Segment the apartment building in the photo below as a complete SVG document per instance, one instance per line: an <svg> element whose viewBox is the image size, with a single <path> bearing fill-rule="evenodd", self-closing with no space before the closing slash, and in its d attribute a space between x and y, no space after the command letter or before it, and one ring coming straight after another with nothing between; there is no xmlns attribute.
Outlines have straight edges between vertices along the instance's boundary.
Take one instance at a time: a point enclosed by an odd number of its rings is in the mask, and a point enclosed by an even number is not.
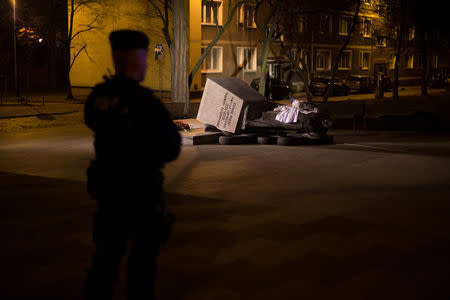
<svg viewBox="0 0 450 300"><path fill-rule="evenodd" d="M342 1L320 0L304 0L302 1L290 1L295 9L289 10L284 9L280 24L284 34L271 45L268 60L270 76L290 81L295 86L300 86L300 81L288 59L288 52L295 57L301 56L314 76L329 76L338 52L350 33L350 26L355 7L343 7ZM145 31L150 37L152 46L162 45L164 52L162 59L149 58L149 75L144 84L156 90L170 91L170 58L169 49L161 32L162 23L156 18L149 18L151 11L141 0L116 1L103 18L103 26L94 31L87 32L77 37L75 45L86 45L90 56L80 55L72 68L71 77L73 86L92 86L113 68L109 53L108 33L112 30L123 28L131 28ZM255 5L249 1L238 8L229 25L210 53L192 80L191 91L201 91L208 77L236 76L249 83L255 78L260 76L262 45L263 40L256 24L256 18L264 18L271 8L265 3L255 16ZM394 65L394 60L390 29L386 22L386 7L381 0L363 0L357 23L351 39L338 63L337 77L345 79L354 74L372 76L379 71L391 73ZM237 0L186 0L188 30L190 71L197 62L204 50L216 36L217 31L227 23L231 8ZM414 24L412 23L407 29L405 49L400 62L400 78L411 78L419 82L424 62L424 56L420 45L421 41ZM427 66L432 69L444 65L448 52L443 53L439 45L439 31L429 38L437 47L430 47L433 52L428 56ZM88 24L93 17L89 11L82 11L76 20L76 26ZM285 49L281 47L282 41Z"/></svg>
<svg viewBox="0 0 450 300"><path fill-rule="evenodd" d="M350 32L355 7L344 7L341 2L315 0L317 1L293 1L294 5L302 5L304 9L297 9L298 13L280 18L284 28L283 43L293 57L301 56L308 66L313 76L330 76L334 62L340 49L351 33L351 38L339 61L336 74L338 78L345 79L354 74L373 76L380 71L392 76L395 60L391 30L387 18L387 6L383 0L362 0L357 23L353 32ZM254 16L254 6L243 5L225 34L221 38L203 65L200 84L204 85L206 78L216 76L237 76L248 82L259 76L262 39L255 25L255 17L264 17L264 13ZM407 25L404 37L404 51L399 62L400 81L412 84L419 83L422 70L424 66L424 57L420 37L416 34L416 25L412 23ZM228 0L198 1L202 7L201 16L201 42L203 48L211 41L216 31L214 20L214 4L217 8L219 25L223 24L224 17L228 14ZM288 54L280 48L281 39L274 42L270 49L269 60L269 76L279 77L296 85L300 80L289 63ZM432 55L428 55L429 60L426 65L429 70L436 69L443 65L447 53L442 53L438 45L431 47ZM429 39L437 42L438 31ZM284 14L289 13L285 9Z"/></svg>
<svg viewBox="0 0 450 300"><path fill-rule="evenodd" d="M261 46L261 39L260 34L256 27L255 18L255 7L252 5L245 4L237 8L229 26L203 63L201 69L192 87L194 89L200 89L205 83L207 77L235 76L249 82L259 74ZM197 0L195 1L190 1L190 35L191 49L200 48L200 51L191 53L191 61L197 61L201 53L214 38L219 29L216 25L215 21L217 17L219 27L225 24L230 14L230 10L237 1L224 0L204 1ZM197 42L194 36L200 36L200 47L191 45ZM195 7L192 3L196 3ZM198 14L199 18L195 18Z"/></svg>

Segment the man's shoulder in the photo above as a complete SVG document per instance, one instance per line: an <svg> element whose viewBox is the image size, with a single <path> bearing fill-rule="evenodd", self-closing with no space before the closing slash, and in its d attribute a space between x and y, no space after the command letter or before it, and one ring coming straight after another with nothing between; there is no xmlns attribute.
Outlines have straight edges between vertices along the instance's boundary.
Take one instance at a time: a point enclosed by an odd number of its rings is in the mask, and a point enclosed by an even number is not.
<svg viewBox="0 0 450 300"><path fill-rule="evenodd" d="M152 106L156 105L157 106L163 106L161 101L160 101L159 97L157 97L152 89L150 88L139 85L138 97L137 98L141 100L143 104Z"/></svg>
<svg viewBox="0 0 450 300"><path fill-rule="evenodd" d="M110 83L106 81L96 84L92 89L90 95L99 95L106 94L113 89Z"/></svg>
<svg viewBox="0 0 450 300"><path fill-rule="evenodd" d="M160 100L154 95L154 91L150 88L143 86L139 84L138 87L139 94L146 97L153 98L156 100Z"/></svg>

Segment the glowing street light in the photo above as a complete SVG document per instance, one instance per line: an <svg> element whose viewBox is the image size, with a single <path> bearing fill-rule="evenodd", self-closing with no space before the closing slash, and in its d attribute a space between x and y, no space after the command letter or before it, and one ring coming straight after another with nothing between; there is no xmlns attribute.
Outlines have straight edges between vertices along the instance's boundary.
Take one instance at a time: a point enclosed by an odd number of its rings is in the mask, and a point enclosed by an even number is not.
<svg viewBox="0 0 450 300"><path fill-rule="evenodd" d="M16 93L16 97L19 97L18 79L17 68L17 57L16 38L16 1L14 0L12 0L13 10L13 37L14 43L13 41L14 47L14 80Z"/></svg>

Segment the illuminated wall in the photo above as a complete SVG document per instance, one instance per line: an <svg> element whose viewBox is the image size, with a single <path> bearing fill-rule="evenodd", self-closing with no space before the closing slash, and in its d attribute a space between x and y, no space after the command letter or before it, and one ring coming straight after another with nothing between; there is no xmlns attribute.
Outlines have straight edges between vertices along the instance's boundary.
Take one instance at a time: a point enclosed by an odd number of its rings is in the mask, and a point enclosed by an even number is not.
<svg viewBox="0 0 450 300"><path fill-rule="evenodd" d="M189 0L189 34L188 38L189 42L189 61L190 63L189 70L192 70L194 66L200 57L201 56L202 38L201 15L202 0ZM201 79L201 70L199 70L192 80L191 90L198 90L202 88Z"/></svg>
<svg viewBox="0 0 450 300"><path fill-rule="evenodd" d="M94 30L81 33L74 39L71 51L71 58L86 44L87 55L83 50L75 62L70 73L71 82L73 86L80 86L91 87L102 81L102 76L110 72L114 74L114 68L112 63L110 46L108 38L110 32L119 29L131 29L140 30L146 33L150 39L147 76L143 84L153 89L170 90L170 59L169 50L161 31L162 23L157 17L148 17L155 14L149 5L144 1L135 0L119 1L110 0L108 1L103 1L101 5L93 6L78 11L74 18L74 33L86 28L85 24L90 24L97 16L97 21L92 24L99 27ZM156 61L153 49L157 43L163 44L164 50L163 59Z"/></svg>

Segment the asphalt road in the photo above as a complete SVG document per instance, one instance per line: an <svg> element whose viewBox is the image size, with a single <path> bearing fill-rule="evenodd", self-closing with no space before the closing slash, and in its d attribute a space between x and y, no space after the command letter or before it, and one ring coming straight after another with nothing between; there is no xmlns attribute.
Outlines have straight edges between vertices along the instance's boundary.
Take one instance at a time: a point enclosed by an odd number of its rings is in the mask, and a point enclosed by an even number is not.
<svg viewBox="0 0 450 300"><path fill-rule="evenodd" d="M333 96L329 98L329 101L358 100L374 100L374 92L370 93L361 93L354 91L348 95L344 96ZM418 85L414 86L406 86L400 87L398 92L400 97L419 96L421 95L421 86ZM445 88L430 88L430 87L426 89L429 96L434 96L449 95ZM391 98L392 100L392 91L384 91L384 97L388 99ZM323 96L313 96L313 101L318 101L318 102L322 101ZM294 95L300 97L306 97L306 92L299 92Z"/></svg>
<svg viewBox="0 0 450 300"><path fill-rule="evenodd" d="M257 145L225 146L217 145L185 146L178 160L165 168L167 198L170 209L178 215L178 221L169 244L162 249L157 293L160 299L448 299L450 295L450 185L450 136L413 133L335 132L336 145L326 146L292 147ZM96 205L85 193L85 169L93 155L91 134L83 126L42 129L0 136L0 162L1 234L3 242L0 251L2 262L0 297L4 299L80 299L80 293L93 246L91 239L91 217ZM124 276L121 276L115 299L124 299L125 291Z"/></svg>

